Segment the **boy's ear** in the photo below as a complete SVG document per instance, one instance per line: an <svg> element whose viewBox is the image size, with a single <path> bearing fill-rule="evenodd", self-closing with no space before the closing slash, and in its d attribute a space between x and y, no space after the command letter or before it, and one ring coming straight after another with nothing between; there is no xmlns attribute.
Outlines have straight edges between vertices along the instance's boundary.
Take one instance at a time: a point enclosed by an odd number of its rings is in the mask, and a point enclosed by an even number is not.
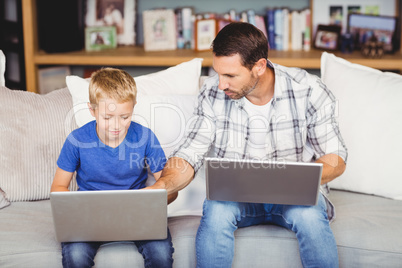
<svg viewBox="0 0 402 268"><path fill-rule="evenodd" d="M92 105L90 105L92 104L88 102L87 104L89 109L92 116L95 117L95 111Z"/></svg>

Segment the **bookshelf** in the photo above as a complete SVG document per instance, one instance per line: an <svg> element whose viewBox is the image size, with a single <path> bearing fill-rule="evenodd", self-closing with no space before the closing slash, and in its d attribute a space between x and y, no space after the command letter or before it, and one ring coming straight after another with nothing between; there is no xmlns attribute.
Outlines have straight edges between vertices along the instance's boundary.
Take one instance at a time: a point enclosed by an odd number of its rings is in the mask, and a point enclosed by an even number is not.
<svg viewBox="0 0 402 268"><path fill-rule="evenodd" d="M4 52L6 59L6 65L5 80L7 88L13 89L26 90L25 77L23 33L22 19L21 0L9 0L0 2L0 49Z"/></svg>
<svg viewBox="0 0 402 268"><path fill-rule="evenodd" d="M44 65L91 65L114 66L150 66L165 67L172 66L196 57L204 58L203 65L205 67L212 66L212 56L210 52L198 52L191 50L182 50L149 52L145 52L142 46L126 47L119 47L113 50L94 52L79 51L59 53L47 53L39 50L37 37L36 0L22 0L23 23L24 33L26 83L28 91L37 92L38 86L37 76L39 66ZM273 50L269 51L269 59L274 62L282 65L298 67L308 69L320 69L320 59L322 51L313 49L309 52L299 51L277 51ZM401 51L391 55L386 55L380 59L363 58L358 50L350 54L343 54L340 52L335 52L336 55L344 58L352 62L383 70L402 70L402 55ZM399 4L396 8L400 10Z"/></svg>

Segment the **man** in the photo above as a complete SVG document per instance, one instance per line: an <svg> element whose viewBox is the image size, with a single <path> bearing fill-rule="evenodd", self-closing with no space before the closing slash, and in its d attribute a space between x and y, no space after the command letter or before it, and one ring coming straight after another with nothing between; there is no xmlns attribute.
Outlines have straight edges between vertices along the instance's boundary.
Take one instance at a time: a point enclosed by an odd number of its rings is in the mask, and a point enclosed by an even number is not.
<svg viewBox="0 0 402 268"><path fill-rule="evenodd" d="M323 164L322 182L323 185L344 173L347 151L335 120L335 98L318 77L309 74L305 71L297 68L289 68L274 64L268 60L268 43L263 33L249 23L230 23L219 32L212 44L213 54L213 67L217 74L206 80L200 93L198 105L195 111L196 119L190 127L188 134L169 160L162 173L161 177L152 188L166 188L170 194L185 187L200 167L204 156L207 152L218 158L245 158L288 161L318 162ZM202 217L196 239L197 267L231 267L234 254L234 231L238 228L264 223L276 224L294 231L298 240L301 259L304 267L338 267L337 246L328 222L333 216L332 204L320 193L318 204L314 206L300 206L228 202L205 200Z"/></svg>

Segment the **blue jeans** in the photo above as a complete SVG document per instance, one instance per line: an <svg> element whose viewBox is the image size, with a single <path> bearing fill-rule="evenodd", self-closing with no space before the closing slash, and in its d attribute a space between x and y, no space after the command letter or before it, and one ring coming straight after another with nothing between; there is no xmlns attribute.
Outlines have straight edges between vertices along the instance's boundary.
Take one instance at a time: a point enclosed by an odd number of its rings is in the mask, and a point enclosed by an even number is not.
<svg viewBox="0 0 402 268"><path fill-rule="evenodd" d="M338 267L338 256L336 243L331 229L329 223L326 211L326 205L324 197L320 194L317 206L298 206L232 202L205 200L203 208L203 214L197 234L196 243L197 267L201 268L224 267L231 267L234 255L234 231L238 228L267 223L282 226L295 232L299 245L301 260L304 267Z"/></svg>
<svg viewBox="0 0 402 268"><path fill-rule="evenodd" d="M174 250L172 244L170 233L168 229L168 238L164 240L153 240L133 241L144 258L145 267L163 268L164 267L172 267L173 260L172 255ZM72 242L70 243L62 243L62 261L63 267L74 267L81 268L94 266L94 259L98 249L103 244L108 242Z"/></svg>

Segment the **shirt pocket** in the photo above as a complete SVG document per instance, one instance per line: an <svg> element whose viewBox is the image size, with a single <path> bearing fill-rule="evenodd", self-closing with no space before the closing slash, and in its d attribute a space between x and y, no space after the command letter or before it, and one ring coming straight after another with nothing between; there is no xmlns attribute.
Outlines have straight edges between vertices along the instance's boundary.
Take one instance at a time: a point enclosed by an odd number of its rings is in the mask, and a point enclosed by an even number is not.
<svg viewBox="0 0 402 268"><path fill-rule="evenodd" d="M273 124L272 130L273 144L274 149L278 158L285 158L289 160L296 161L300 161L304 146L306 145L307 130L306 119L295 119L293 120L286 120L278 121L277 124Z"/></svg>

